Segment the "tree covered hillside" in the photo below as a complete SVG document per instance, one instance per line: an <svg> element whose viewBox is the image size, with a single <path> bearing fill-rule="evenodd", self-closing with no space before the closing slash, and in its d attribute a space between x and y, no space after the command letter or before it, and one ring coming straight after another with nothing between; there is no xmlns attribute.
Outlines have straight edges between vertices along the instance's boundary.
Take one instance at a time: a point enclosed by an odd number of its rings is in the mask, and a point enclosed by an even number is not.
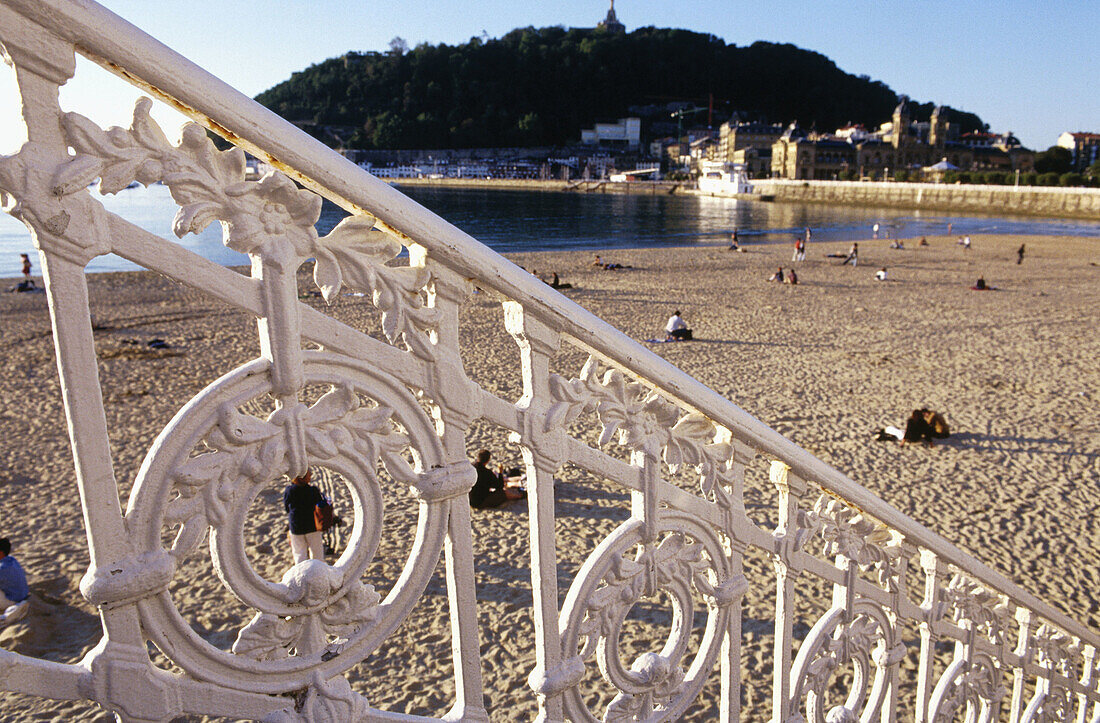
<svg viewBox="0 0 1100 723"><path fill-rule="evenodd" d="M336 135L325 139L356 148L442 148L557 145L576 142L583 127L632 114L640 106L663 106L676 100L705 105L710 94L716 99L716 125L733 109L785 123L796 119L804 126L828 131L849 121L874 126L889 119L898 95L883 83L845 73L823 55L792 46L758 42L746 48L729 45L715 36L682 30L647 27L625 34L610 34L598 29L519 28L496 40L473 39L459 46L423 44L408 51L397 41L389 53L352 53L316 64L257 96L258 101L289 120L330 128ZM980 119L973 114L954 113L965 129L982 127ZM914 109L926 118L933 106L929 103ZM667 121L667 109L657 115Z"/></svg>

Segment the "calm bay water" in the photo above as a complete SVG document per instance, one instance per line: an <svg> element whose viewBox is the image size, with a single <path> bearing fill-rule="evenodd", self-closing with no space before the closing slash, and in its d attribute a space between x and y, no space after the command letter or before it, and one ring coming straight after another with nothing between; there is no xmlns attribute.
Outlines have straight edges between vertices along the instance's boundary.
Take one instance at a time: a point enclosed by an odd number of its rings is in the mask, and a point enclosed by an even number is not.
<svg viewBox="0 0 1100 723"><path fill-rule="evenodd" d="M945 234L948 222L953 224L953 234L1009 233L1031 235L1070 235L1100 238L1100 223L1023 217L959 215L892 209L760 202L692 196L593 194L412 187L402 189L406 194L497 251L576 250L726 244L734 228L743 242L789 243L795 234L810 226L815 241L848 241L868 238L875 222L894 239ZM165 186L130 189L102 198L106 208L145 229L223 265L246 264L248 259L222 245L220 225L214 224L198 236L190 235L181 240L172 235L171 224L176 208ZM20 252L34 252L24 225L0 213L0 279L20 275ZM89 265L90 272L130 270L138 267L113 255L94 259ZM344 215L342 210L326 202L317 226L320 233L327 233ZM32 253L35 276L39 273L37 255Z"/></svg>

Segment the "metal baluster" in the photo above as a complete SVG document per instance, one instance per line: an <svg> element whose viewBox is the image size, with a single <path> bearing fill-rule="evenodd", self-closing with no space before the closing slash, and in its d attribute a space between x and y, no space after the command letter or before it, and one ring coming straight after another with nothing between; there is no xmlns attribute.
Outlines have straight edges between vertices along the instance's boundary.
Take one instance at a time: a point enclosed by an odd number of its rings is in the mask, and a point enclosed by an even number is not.
<svg viewBox="0 0 1100 723"><path fill-rule="evenodd" d="M1082 649L1083 669L1081 684L1084 689L1095 694L1096 690L1096 667L1097 651L1094 646L1086 644ZM1090 708L1094 708L1095 704L1087 693L1081 693L1078 697L1077 723L1088 723Z"/></svg>
<svg viewBox="0 0 1100 723"><path fill-rule="evenodd" d="M722 723L729 723L740 719L741 699L742 603L731 607L721 654L721 699L719 716ZM743 493L745 470L748 462L755 457L755 450L733 440L730 431L720 427L718 441L729 441L733 447L731 466L732 487L729 498L730 508L725 510L725 528L732 562L730 575L735 578L743 576L743 554L749 548L746 543L737 539L734 527L734 516L742 520L745 516Z"/></svg>
<svg viewBox="0 0 1100 723"><path fill-rule="evenodd" d="M944 613L941 597L941 583L944 570L942 564L932 551L921 549L920 554L920 564L925 576L924 596L921 606L923 617L920 624L921 647L919 657L918 671L916 723L927 723L928 719L930 699L935 683L933 666L936 642L939 638L939 624Z"/></svg>
<svg viewBox="0 0 1100 723"><path fill-rule="evenodd" d="M576 683L584 673L583 662L575 657L563 662L559 626L554 497L554 475L565 457L560 430L547 431L544 422L550 399L549 380L549 362L559 345L560 337L558 333L525 311L519 303L505 302L505 326L520 347L524 393L517 406L523 413L523 432L512 436L512 441L521 444L528 478L528 504L530 520L531 570L536 656L535 668L529 676L528 683L538 696L540 721L563 721L562 692Z"/></svg>
<svg viewBox="0 0 1100 723"><path fill-rule="evenodd" d="M797 564L794 535L798 528L797 515L800 500L807 491L807 484L791 472L789 466L780 461L772 461L770 471L770 480L778 491L779 516L778 525L775 532L777 551L773 558L777 579L775 629L775 642L772 723L786 723L791 714L790 688L791 684L790 676L792 663L795 583L802 568Z"/></svg>
<svg viewBox="0 0 1100 723"><path fill-rule="evenodd" d="M1030 610L1021 607L1016 610L1016 619L1019 623L1017 648L1014 652L1020 658L1018 666L1014 668L1013 673L1014 682L1010 713L1010 723L1019 723L1027 702L1024 695L1024 688L1026 671L1025 667L1034 654L1034 650L1031 632L1033 622Z"/></svg>
<svg viewBox="0 0 1100 723"><path fill-rule="evenodd" d="M462 494L449 500L448 529L445 546L448 599L452 632L452 651L456 689L456 702L447 717L472 721L488 721L484 704L477 611L471 515L468 497ZM466 297L467 287L463 278L434 262L431 267L435 285L428 301L439 309L440 319L436 336L436 362L430 367L431 383L430 395L437 405L434 410L448 465L470 469L466 457L466 432L471 422L481 415L475 386L465 374L459 346L459 309ZM414 244L409 247L410 265L429 264L424 249Z"/></svg>

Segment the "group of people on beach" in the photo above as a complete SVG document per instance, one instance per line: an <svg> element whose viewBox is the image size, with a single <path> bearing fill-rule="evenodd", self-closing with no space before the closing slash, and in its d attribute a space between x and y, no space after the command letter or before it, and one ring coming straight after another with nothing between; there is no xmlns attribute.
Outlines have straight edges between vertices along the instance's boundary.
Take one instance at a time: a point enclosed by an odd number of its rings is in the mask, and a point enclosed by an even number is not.
<svg viewBox="0 0 1100 723"><path fill-rule="evenodd" d="M770 282L784 283L792 285L798 285L798 277L794 267L790 268L785 275L784 270L782 266L778 267L776 272L771 275L768 280Z"/></svg>

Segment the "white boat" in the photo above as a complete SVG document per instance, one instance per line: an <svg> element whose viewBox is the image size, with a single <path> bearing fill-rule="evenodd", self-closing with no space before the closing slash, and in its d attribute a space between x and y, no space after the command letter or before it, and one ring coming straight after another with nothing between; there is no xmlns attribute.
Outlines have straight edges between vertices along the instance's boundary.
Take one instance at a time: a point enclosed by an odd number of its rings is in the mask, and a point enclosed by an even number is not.
<svg viewBox="0 0 1100 723"><path fill-rule="evenodd" d="M701 174L698 180L698 189L703 192L718 195L751 194L753 189L747 178L744 165L726 162L704 161Z"/></svg>

